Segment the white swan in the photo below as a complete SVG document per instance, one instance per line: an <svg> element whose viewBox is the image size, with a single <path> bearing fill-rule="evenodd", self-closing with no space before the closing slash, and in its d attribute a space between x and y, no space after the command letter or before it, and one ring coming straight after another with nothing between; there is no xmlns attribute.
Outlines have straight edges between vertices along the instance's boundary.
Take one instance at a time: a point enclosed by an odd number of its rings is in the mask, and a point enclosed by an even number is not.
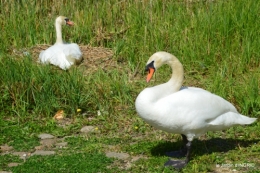
<svg viewBox="0 0 260 173"><path fill-rule="evenodd" d="M42 63L49 64L49 63L59 67L64 70L68 69L74 64L79 63L82 59L82 54L78 45L74 43L69 44L65 43L62 39L62 25L67 25L71 26L75 24L67 18L67 17L62 16L58 16L60 17L57 17L55 22L56 34L57 38L56 39L56 43L52 46L50 47L46 50L41 52L39 56L39 61Z"/></svg>
<svg viewBox="0 0 260 173"><path fill-rule="evenodd" d="M224 99L207 91L200 88L190 87L182 87L184 75L183 66L177 58L171 54L166 52L157 52L150 57L146 65L146 71L148 71L147 82L149 82L154 72L163 64L168 64L172 69L172 77L168 82L152 87L144 89L138 96L135 103L137 113L149 124L159 129L172 133L181 134L183 138L183 142L185 143L183 153L186 157L185 161L178 160L174 161L171 160L165 163L166 166L170 165L176 168L182 168L188 163L190 158L191 142L193 139L198 137L208 131L223 130L235 125L252 124L257 118L252 118L239 114L234 106Z"/></svg>

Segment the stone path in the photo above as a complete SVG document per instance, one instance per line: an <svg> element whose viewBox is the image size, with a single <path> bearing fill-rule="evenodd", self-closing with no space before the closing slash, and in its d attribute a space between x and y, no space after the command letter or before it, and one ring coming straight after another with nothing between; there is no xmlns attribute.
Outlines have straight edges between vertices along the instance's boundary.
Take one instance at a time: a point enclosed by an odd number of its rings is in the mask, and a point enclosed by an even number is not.
<svg viewBox="0 0 260 173"><path fill-rule="evenodd" d="M52 134L43 133L38 135L38 137L40 141L40 145L35 147L35 149L33 152L21 151L18 152L14 150L12 146L8 146L7 144L0 146L0 153L1 155L10 154L18 156L25 162L30 157L34 155L42 155L40 156L52 155L56 154L57 150L61 149L62 148L66 148L68 144L65 140L68 136L62 138L58 138L52 135ZM145 158L142 156L136 156L132 157L127 153L120 153L112 151L107 151L105 154L107 157L116 158L123 161L123 164L120 160L121 165L122 168L123 166L125 170L131 167L132 163L136 161L141 158ZM92 133L95 129L95 127L91 126L85 126L79 131L83 134ZM12 162L8 164L8 167L12 167L20 165L21 163ZM0 169L0 173L10 173L12 172L5 171ZM108 150L113 150L114 146L108 146ZM115 164L117 164L117 161L115 161Z"/></svg>

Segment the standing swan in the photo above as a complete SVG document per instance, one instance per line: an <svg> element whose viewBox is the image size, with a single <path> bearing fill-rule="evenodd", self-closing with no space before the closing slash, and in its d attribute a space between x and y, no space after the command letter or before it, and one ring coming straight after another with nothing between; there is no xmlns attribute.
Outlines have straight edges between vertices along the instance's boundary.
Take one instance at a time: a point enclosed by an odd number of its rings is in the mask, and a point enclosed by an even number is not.
<svg viewBox="0 0 260 173"><path fill-rule="evenodd" d="M69 43L71 44L65 43L62 39L62 25L67 25L71 26L75 24L67 18L63 16L59 16L56 20L55 22L56 34L57 38L56 39L56 43L52 46L50 47L46 50L41 52L39 56L39 60L41 63L52 64L59 67L64 70L69 69L72 65L77 63L81 61L82 59L82 54L78 45L74 43Z"/></svg>
<svg viewBox="0 0 260 173"><path fill-rule="evenodd" d="M241 125L250 124L254 122L257 118L252 118L239 114L236 109L232 104L220 97L200 88L192 87L182 87L184 76L183 66L177 58L171 54L166 52L157 52L150 57L146 65L145 71L148 71L147 82L152 78L153 74L158 68L164 64L168 64L172 69L172 77L168 82L152 87L144 89L138 96L136 100L135 105L138 114L149 124L159 129L172 133L181 134L185 145L183 149L179 153L186 155L185 161L181 160L171 160L165 163L165 166L171 165L176 168L182 168L190 161L191 143L194 138L197 138L208 131L223 130L235 125Z"/></svg>

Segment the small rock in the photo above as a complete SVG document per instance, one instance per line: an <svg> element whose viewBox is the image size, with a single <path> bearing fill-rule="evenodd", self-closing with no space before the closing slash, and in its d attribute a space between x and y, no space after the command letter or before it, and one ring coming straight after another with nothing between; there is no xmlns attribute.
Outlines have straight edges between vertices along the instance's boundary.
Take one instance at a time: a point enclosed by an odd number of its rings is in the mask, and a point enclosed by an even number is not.
<svg viewBox="0 0 260 173"><path fill-rule="evenodd" d="M125 159L126 159L130 157L129 154L125 153L120 153L112 152L108 152L107 151L106 156L110 158L112 157L124 160Z"/></svg>
<svg viewBox="0 0 260 173"><path fill-rule="evenodd" d="M43 139L50 139L54 138L54 136L50 134L42 134L38 135L38 138Z"/></svg>
<svg viewBox="0 0 260 173"><path fill-rule="evenodd" d="M66 147L68 143L69 142L62 142L54 144L59 147Z"/></svg>
<svg viewBox="0 0 260 173"><path fill-rule="evenodd" d="M93 126L84 126L80 131L83 133L88 133L94 131L95 127Z"/></svg>
<svg viewBox="0 0 260 173"><path fill-rule="evenodd" d="M9 162L8 167L15 167L21 164L22 163L10 163Z"/></svg>
<svg viewBox="0 0 260 173"><path fill-rule="evenodd" d="M25 152L14 152L11 154L19 156L21 159L26 159L27 156L30 156L30 154Z"/></svg>
<svg viewBox="0 0 260 173"><path fill-rule="evenodd" d="M0 150L3 152L7 152L13 150L13 147L11 146L9 146L5 144L5 145L0 146Z"/></svg>
<svg viewBox="0 0 260 173"><path fill-rule="evenodd" d="M41 155L46 156L47 155L51 155L55 154L55 151L50 151L40 150L36 150L35 152L31 154L32 156L35 155Z"/></svg>
<svg viewBox="0 0 260 173"><path fill-rule="evenodd" d="M57 139L52 139L48 138L46 139L42 139L40 142L40 144L44 147L48 147L49 148L53 146L55 144L56 140Z"/></svg>

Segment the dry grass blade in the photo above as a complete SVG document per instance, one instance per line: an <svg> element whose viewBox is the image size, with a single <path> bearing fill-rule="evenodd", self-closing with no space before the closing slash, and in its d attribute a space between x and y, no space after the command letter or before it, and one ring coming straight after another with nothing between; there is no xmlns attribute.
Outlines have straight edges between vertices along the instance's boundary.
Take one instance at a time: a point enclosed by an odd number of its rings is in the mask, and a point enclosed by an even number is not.
<svg viewBox="0 0 260 173"><path fill-rule="evenodd" d="M115 60L112 59L113 55L113 51L111 49L102 47L93 47L89 45L84 46L80 45L80 48L83 54L83 59L84 59L81 65L79 66L84 66L89 69L87 70L92 72L96 70L99 68L103 68L109 66L115 66L116 64Z"/></svg>

